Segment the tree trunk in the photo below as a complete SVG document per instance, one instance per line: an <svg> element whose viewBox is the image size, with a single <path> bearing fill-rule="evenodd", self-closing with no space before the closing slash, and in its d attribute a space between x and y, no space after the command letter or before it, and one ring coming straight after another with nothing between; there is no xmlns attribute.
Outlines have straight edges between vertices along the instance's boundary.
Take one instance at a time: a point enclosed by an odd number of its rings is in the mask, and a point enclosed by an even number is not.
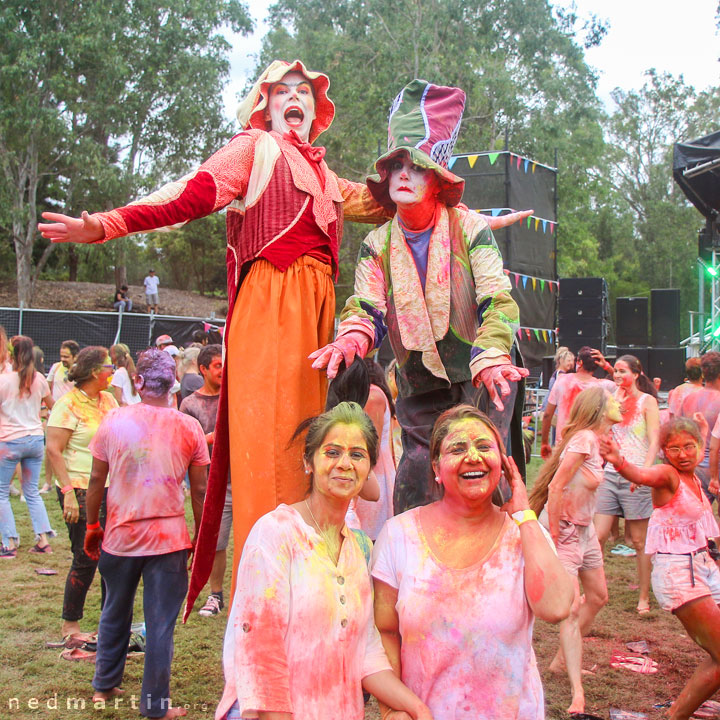
<svg viewBox="0 0 720 720"><path fill-rule="evenodd" d="M16 239L14 244L16 253L17 287L18 306L25 308L32 307L34 291L32 260L32 246L21 242Z"/></svg>
<svg viewBox="0 0 720 720"><path fill-rule="evenodd" d="M126 249L126 237L115 239L115 264L114 275L116 288L119 288L123 285L127 285Z"/></svg>
<svg viewBox="0 0 720 720"><path fill-rule="evenodd" d="M72 243L68 243L68 255L69 277L69 282L77 282L79 261L79 257L75 247Z"/></svg>

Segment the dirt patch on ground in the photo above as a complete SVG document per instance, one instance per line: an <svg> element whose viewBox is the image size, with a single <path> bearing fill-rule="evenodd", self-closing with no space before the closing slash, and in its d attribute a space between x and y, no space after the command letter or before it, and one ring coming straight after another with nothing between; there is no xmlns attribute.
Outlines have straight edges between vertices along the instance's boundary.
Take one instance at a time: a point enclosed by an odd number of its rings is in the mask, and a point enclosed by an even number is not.
<svg viewBox="0 0 720 720"><path fill-rule="evenodd" d="M33 306L37 308L61 310L113 311L114 285L97 283L57 281L38 281ZM224 318L227 311L227 299L219 297L204 297L194 292L161 287L159 293L159 310L161 314L209 318L214 311L216 317ZM17 307L17 288L14 282L0 283L0 307ZM130 295L134 304L133 312L146 312L143 286L130 286Z"/></svg>

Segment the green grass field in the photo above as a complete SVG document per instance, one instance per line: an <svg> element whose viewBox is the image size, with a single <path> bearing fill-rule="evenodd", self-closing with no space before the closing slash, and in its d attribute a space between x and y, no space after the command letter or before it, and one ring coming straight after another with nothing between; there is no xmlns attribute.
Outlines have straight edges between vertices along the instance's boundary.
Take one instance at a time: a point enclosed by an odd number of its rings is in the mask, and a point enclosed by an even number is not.
<svg viewBox="0 0 720 720"><path fill-rule="evenodd" d="M45 641L60 639L62 597L66 574L70 564L69 542L55 495L43 496L58 537L53 542L54 554L42 556L27 554L33 540L27 509L16 497L11 500L23 544L15 560L0 560L0 720L42 718L69 720L138 718L139 712L131 707L132 696L139 697L143 657L128 659L124 683L126 694L118 708L95 709L90 701L93 664L67 662L59 658L60 650L45 649ZM591 636L585 640L585 669L596 665L595 674L586 676L587 710L608 718L608 707L647 712L652 719L660 715L651 706L675 696L703 654L687 637L679 622L653 604L653 612L641 617L635 613L634 560L610 555L605 559L611 601L597 618ZM188 718L211 719L223 687L221 656L227 609L215 618L202 618L194 613L186 625L177 625L172 681L172 703L188 707ZM546 693L547 718L562 719L570 699L566 676L554 676L546 670L557 646L557 628L538 621L535 632L535 647ZM653 676L608 667L611 654L617 650L626 652L625 642L646 639L652 646L651 657L659 663L659 672ZM99 615L99 577L88 595L83 630L95 630ZM142 587L135 606L135 621L142 621ZM44 566L59 571L55 576L39 576L34 571ZM379 718L372 703L366 712L366 720ZM531 477L537 470L537 460L530 467Z"/></svg>

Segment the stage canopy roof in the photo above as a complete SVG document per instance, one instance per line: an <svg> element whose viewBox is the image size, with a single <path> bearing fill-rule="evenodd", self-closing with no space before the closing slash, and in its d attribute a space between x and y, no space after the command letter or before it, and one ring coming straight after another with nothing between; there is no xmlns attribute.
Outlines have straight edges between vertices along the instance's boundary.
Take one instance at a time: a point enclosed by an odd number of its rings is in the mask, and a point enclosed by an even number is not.
<svg viewBox="0 0 720 720"><path fill-rule="evenodd" d="M681 188L686 196L705 217L714 220L720 212L720 130L706 136L684 143L676 143L674 147L673 168L673 175L675 180Z"/></svg>

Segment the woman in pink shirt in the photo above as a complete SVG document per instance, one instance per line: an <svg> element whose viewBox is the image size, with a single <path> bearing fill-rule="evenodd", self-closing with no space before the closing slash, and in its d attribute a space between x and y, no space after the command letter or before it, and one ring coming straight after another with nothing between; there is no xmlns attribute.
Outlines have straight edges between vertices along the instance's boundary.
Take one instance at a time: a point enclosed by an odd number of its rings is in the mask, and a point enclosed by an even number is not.
<svg viewBox="0 0 720 720"><path fill-rule="evenodd" d="M50 410L54 404L47 381L41 373L35 371L32 340L24 336L15 336L11 341L13 352L13 371L0 374L0 534L2 538L0 549L0 558L12 559L16 556L19 539L9 499L10 484L16 465L20 463L22 470L22 490L26 500L37 542L29 551L33 553L52 553L47 536L55 534L51 528L46 509L38 492L38 481L44 453L44 433L40 416L41 405L43 400Z"/></svg>
<svg viewBox="0 0 720 720"><path fill-rule="evenodd" d="M371 421L358 404L342 402L309 423L302 460L311 485L307 499L292 505L283 504L257 521L245 542L224 647L225 688L215 720L249 718L264 720L362 720L364 713L362 687L399 711L387 717L432 720L427 707L393 675L373 621L371 583L367 564L370 542L362 532L348 530L344 520L350 501L359 493L377 457L378 438Z"/></svg>
<svg viewBox="0 0 720 720"><path fill-rule="evenodd" d="M608 432L611 426L621 420L619 402L599 384L582 391L575 399L561 441L540 471L529 499L530 507L540 515L540 521L549 531L557 547L558 555L563 566L574 578L575 595L570 616L560 625L560 648L550 668L559 672L565 664L571 685L572 699L568 713L584 713L585 701L581 677L582 659L582 637L589 629L596 615L608 600L602 552L593 523L596 491L603 479L603 463L599 451L599 437ZM582 582L585 601L581 603L579 581Z"/></svg>
<svg viewBox="0 0 720 720"><path fill-rule="evenodd" d="M558 560L551 543L528 504L525 487L515 465L506 456L497 430L487 417L472 405L461 405L442 413L434 425L430 448L432 468L443 499L429 505L418 507L388 520L378 538L372 564L375 592L375 620L394 671L430 708L434 720L539 720L544 718L543 692L532 646L534 616L555 624L568 616L573 598L573 582ZM504 470L514 493L504 510L493 503L493 496Z"/></svg>
<svg viewBox="0 0 720 720"><path fill-rule="evenodd" d="M649 523L645 550L652 558L652 585L655 596L662 608L675 614L684 626L688 634L709 656L699 665L670 709L668 716L671 720L684 720L691 717L696 709L720 688L720 571L707 552L708 538L718 538L720 530L694 470L703 456L704 437L707 433L707 423L701 413L696 413L693 421L686 418L674 418L663 425L660 431L660 444L666 463L645 468L628 462L615 441L601 442L601 454L630 483L651 487L653 510Z"/></svg>

